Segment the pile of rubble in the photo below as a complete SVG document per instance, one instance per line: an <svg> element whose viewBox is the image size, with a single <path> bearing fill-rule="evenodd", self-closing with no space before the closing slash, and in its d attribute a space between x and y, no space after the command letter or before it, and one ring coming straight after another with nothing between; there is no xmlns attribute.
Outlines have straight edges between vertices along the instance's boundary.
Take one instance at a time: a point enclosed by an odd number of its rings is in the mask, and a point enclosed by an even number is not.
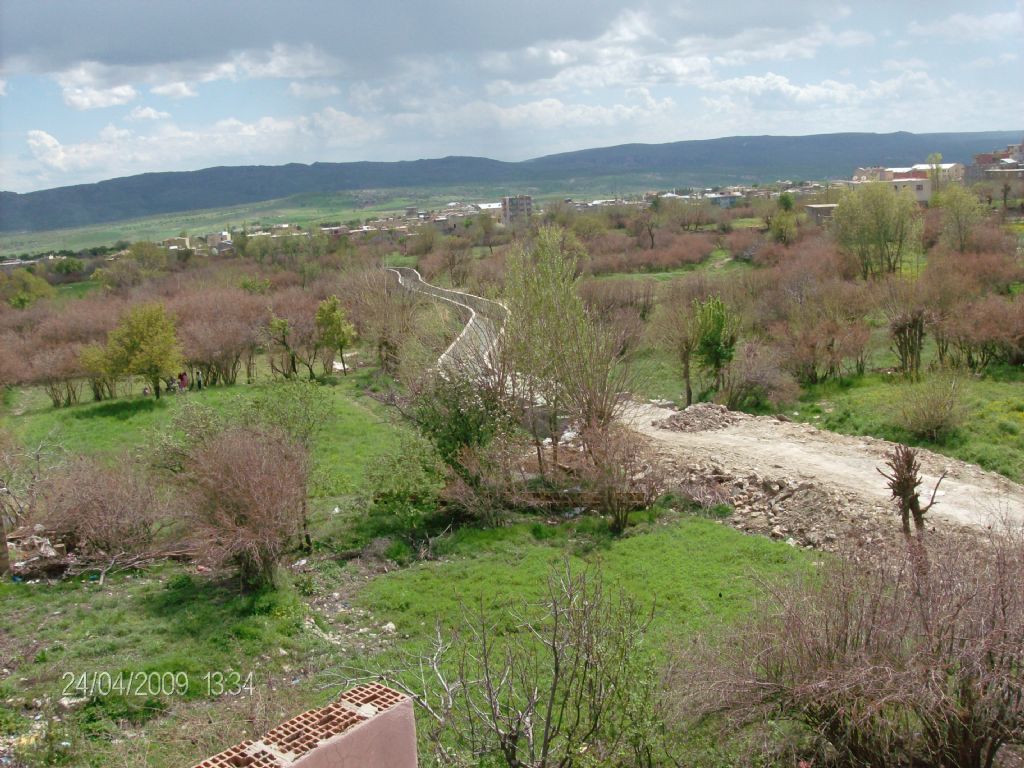
<svg viewBox="0 0 1024 768"><path fill-rule="evenodd" d="M11 576L22 579L48 578L61 576L75 560L74 555L68 553L63 543L52 543L53 533L45 530L42 525L22 527L8 533L7 538L9 550Z"/></svg>
<svg viewBox="0 0 1024 768"><path fill-rule="evenodd" d="M784 477L767 477L751 470L738 474L730 473L714 462L698 462L684 466L674 466L671 471L672 483L684 494L709 507L721 502L733 508L733 512L726 522L739 530L784 541L793 546L833 551L870 546L881 541L895 541L900 535L899 520L893 509L882 506L868 508L863 499L855 495L796 478Z"/></svg>
<svg viewBox="0 0 1024 768"><path fill-rule="evenodd" d="M710 403L698 403L689 406L683 410L675 413L662 420L653 423L654 427L681 432L697 432L711 430L723 429L741 421L753 418L747 414L735 411L731 411L724 406Z"/></svg>

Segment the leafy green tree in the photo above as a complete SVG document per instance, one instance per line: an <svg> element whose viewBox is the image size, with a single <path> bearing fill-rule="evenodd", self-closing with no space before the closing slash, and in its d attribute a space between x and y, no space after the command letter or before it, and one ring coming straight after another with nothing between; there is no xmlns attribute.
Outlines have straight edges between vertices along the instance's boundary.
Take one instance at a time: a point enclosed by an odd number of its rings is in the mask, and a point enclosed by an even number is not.
<svg viewBox="0 0 1024 768"><path fill-rule="evenodd" d="M109 349L98 344L92 344L83 348L79 356L80 363L88 378L95 401L116 397L117 385L120 374L117 368L117 363L114 359Z"/></svg>
<svg viewBox="0 0 1024 768"><path fill-rule="evenodd" d="M495 229L495 222L492 216L486 213L481 213L474 219L474 226L479 233L478 244L487 247L490 254L493 254L493 244Z"/></svg>
<svg viewBox="0 0 1024 768"><path fill-rule="evenodd" d="M107 350L110 357L111 369L121 375L140 376L151 385L156 398L160 398L160 384L165 377L174 375L182 363L182 356L177 338L174 319L161 303L146 303L131 307L124 316L119 324L108 336Z"/></svg>
<svg viewBox="0 0 1024 768"><path fill-rule="evenodd" d="M239 256L244 257L248 255L247 250L250 241L244 223L242 229L232 231L231 236L232 244L236 252Z"/></svg>
<svg viewBox="0 0 1024 768"><path fill-rule="evenodd" d="M343 373L347 375L347 369L344 357L345 348L351 345L356 337L355 327L349 322L340 300L335 294L319 303L316 314L316 324L323 344L329 348L337 350L342 366Z"/></svg>
<svg viewBox="0 0 1024 768"><path fill-rule="evenodd" d="M11 306L18 309L23 309L41 299L53 297L55 291L47 282L27 269L20 268L13 271L5 277L0 273L0 299L4 300Z"/></svg>
<svg viewBox="0 0 1024 768"><path fill-rule="evenodd" d="M976 227L982 222L984 215L982 205L975 194L960 185L950 185L934 199L934 204L943 211L943 237L951 247L962 253L969 249Z"/></svg>
<svg viewBox="0 0 1024 768"><path fill-rule="evenodd" d="M54 267L55 272L62 275L73 275L82 273L84 270L84 263L81 259L69 257L58 261Z"/></svg>
<svg viewBox="0 0 1024 768"><path fill-rule="evenodd" d="M791 209L787 210L781 209L772 219L770 229L772 236L775 241L785 245L792 243L796 240L798 233L797 215Z"/></svg>
<svg viewBox="0 0 1024 768"><path fill-rule="evenodd" d="M118 259L109 266L95 270L90 278L110 290L118 290L133 287L142 283L143 277L142 269L135 261L128 259Z"/></svg>
<svg viewBox="0 0 1024 768"><path fill-rule="evenodd" d="M266 295L270 290L271 285L269 279L253 277L247 277L242 280L240 285L243 290L252 295Z"/></svg>
<svg viewBox="0 0 1024 768"><path fill-rule="evenodd" d="M506 265L506 301L509 311L504 337L505 349L511 359L526 400L545 403L547 418L531 421L532 433L542 474L545 466L541 444L545 437L552 436L557 461L558 414L568 401L563 362L566 340L583 337L580 327L588 322L584 305L577 291L577 264L586 254L583 246L573 233L554 226L540 227L530 246L520 245L509 254Z"/></svg>
<svg viewBox="0 0 1024 768"><path fill-rule="evenodd" d="M152 242L139 241L132 244L129 248L129 255L143 271L165 271L168 266L168 251Z"/></svg>
<svg viewBox="0 0 1024 768"><path fill-rule="evenodd" d="M933 191L937 192L940 188L942 184L941 167L943 156L940 152L933 152L928 155L927 162L929 166L929 177L931 181Z"/></svg>
<svg viewBox="0 0 1024 768"><path fill-rule="evenodd" d="M910 191L898 193L885 183L866 183L847 193L840 199L834 214L832 223L839 246L858 260L862 277L876 277L900 271L905 255L920 244L922 230L918 206Z"/></svg>
<svg viewBox="0 0 1024 768"><path fill-rule="evenodd" d="M484 482L488 467L481 461L482 451L497 439L511 434L514 428L508 406L497 389L479 386L478 382L463 376L436 376L431 380L430 385L417 395L414 405L413 417L422 434L434 445L442 461L472 489L478 492Z"/></svg>
<svg viewBox="0 0 1024 768"><path fill-rule="evenodd" d="M695 311L697 323L697 341L694 351L694 356L700 367L714 378L716 390L721 388L723 371L733 358L738 338L738 318L718 296L712 296L702 302L695 302Z"/></svg>
<svg viewBox="0 0 1024 768"><path fill-rule="evenodd" d="M780 211L787 212L793 211L795 204L794 196L788 192L783 192L778 199L778 206Z"/></svg>

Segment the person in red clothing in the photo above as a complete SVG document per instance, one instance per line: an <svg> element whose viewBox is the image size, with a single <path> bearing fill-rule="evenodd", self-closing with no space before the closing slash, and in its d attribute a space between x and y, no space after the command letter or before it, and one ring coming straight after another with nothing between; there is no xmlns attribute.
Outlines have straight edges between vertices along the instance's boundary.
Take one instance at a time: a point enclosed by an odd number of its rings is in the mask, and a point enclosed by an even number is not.
<svg viewBox="0 0 1024 768"><path fill-rule="evenodd" d="M188 387L188 376L187 372L183 371L179 373L178 379L179 391L183 392L187 391Z"/></svg>

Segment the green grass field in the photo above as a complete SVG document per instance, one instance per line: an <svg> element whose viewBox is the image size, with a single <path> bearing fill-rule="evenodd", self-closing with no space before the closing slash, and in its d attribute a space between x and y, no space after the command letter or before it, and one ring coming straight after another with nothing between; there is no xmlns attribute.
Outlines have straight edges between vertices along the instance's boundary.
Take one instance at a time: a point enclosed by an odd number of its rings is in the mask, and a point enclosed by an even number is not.
<svg viewBox="0 0 1024 768"><path fill-rule="evenodd" d="M710 620L735 620L752 606L752 578L778 576L807 561L802 552L760 537L742 535L730 528L702 518L688 517L667 522L641 523L629 537L611 539L592 518L557 526L523 524L487 531L466 528L439 544L440 562L419 563L388 578L374 580L360 596L360 602L384 620L394 621L400 632L409 634L413 644L425 641L433 632L435 618L450 627L458 623L463 608L483 603L489 614L500 617L510 602L538 600L542 595L548 570L568 556L577 566L587 562L601 565L607 585L622 589L642 606L656 609L652 635L661 643L681 629L685 634L701 628Z"/></svg>
<svg viewBox="0 0 1024 768"><path fill-rule="evenodd" d="M245 597L176 563L115 577L103 585L89 579L53 584L0 584L6 622L0 633L0 651L13 662L16 684L0 684L4 698L57 700L64 694L77 697L81 674L91 681L153 673L182 687L152 694L99 693L53 728L50 738L24 750L38 765L55 764L72 754L74 766L143 765L170 768L187 764L240 739L247 732L239 722L264 700L278 719L326 702L354 669L390 670L400 654L423 650L437 621L450 628L458 627L464 609L483 603L488 616L498 623L506 619L508 605L540 598L549 567L562 561L600 564L608 586L621 587L644 607L655 607L649 647L660 656L668 642L713 623L739 620L752 605L753 579L779 577L811 562L803 552L762 538L745 536L706 519L688 518L641 523L628 538L613 539L591 518L556 526L523 523L492 530L464 529L438 542L439 560L376 576L367 581L328 558L315 559L304 575L291 575L277 592ZM210 673L253 675L254 692L212 697ZM387 621L396 624L398 640L378 656L368 651L358 628L374 630ZM19 706L0 705L0 731L24 732L30 722ZM316 606L340 589L352 597L352 609ZM325 637L353 636L361 641L339 647Z"/></svg>
<svg viewBox="0 0 1024 768"><path fill-rule="evenodd" d="M176 411L186 402L201 404L223 414L257 395L263 385L240 385L232 387L217 387L175 396L165 396L159 400L138 395L100 403L87 402L70 408L55 409L40 389L29 389L10 392L0 418L0 425L8 429L27 446L35 446L44 442L57 445L71 454L115 455L127 451L144 452L155 435L168 428ZM350 493L362 487L368 468L381 456L396 448L404 428L396 424L394 416L372 399L356 396L357 377L342 377L337 385L325 387L330 416L316 435L313 451L315 484L321 494L332 496Z"/></svg>
<svg viewBox="0 0 1024 768"><path fill-rule="evenodd" d="M240 596L234 582L216 582L190 564L168 563L98 581L96 574L53 583L0 583L5 622L0 627L0 658L13 673L0 684L0 733L27 735L18 752L28 765L141 766L176 768L258 732L280 720L330 699L352 665L386 670L401 653L422 648L436 620L455 627L465 605L481 597L495 622L503 619L509 601L538 598L549 566L563 559L600 564L608 581L656 610L651 639L656 652L670 639L715 621L736 621L751 605L754 578L781 575L808 561L803 553L765 539L745 536L714 522L662 510L661 517L639 513L628 537L613 538L604 522L588 516L554 526L529 517L495 529L462 528L442 534L433 544L438 560L395 570L394 564L368 575L332 554L339 542L359 544L372 475L389 456L395 467L408 429L362 391L373 382L373 372L365 370L325 386L331 413L314 442L313 531L319 545L312 555L294 552L275 592ZM239 385L153 400L137 396L55 410L40 389L7 390L0 406L0 425L28 446L44 440L60 443L67 452L116 457L125 451L143 452L185 402L197 402L225 414L271 385ZM253 674L254 693L212 696L208 674ZM43 731L30 730L37 714L48 719L61 696L79 697L84 674L88 700ZM395 641L377 656L379 627L390 620L398 627ZM147 681L139 694L103 688L119 677Z"/></svg>
<svg viewBox="0 0 1024 768"><path fill-rule="evenodd" d="M894 413L903 398L911 396L907 384L894 375L872 374L846 382L831 382L811 388L795 408L801 420L811 421L819 426L846 434L869 435L925 447L940 453L982 466L1019 482L1024 481L1024 377L1018 372L1005 372L1000 375L981 378L965 376L961 381L967 417L961 427L941 443L917 440L895 424Z"/></svg>
<svg viewBox="0 0 1024 768"><path fill-rule="evenodd" d="M695 272L726 273L744 271L752 268L749 263L733 259L725 249L715 249L707 259L701 263L658 272L619 272L594 276L595 279L610 280L626 279L642 277L652 279L659 282L667 282Z"/></svg>
<svg viewBox="0 0 1024 768"><path fill-rule="evenodd" d="M304 225L372 218L403 211L410 206L431 210L440 210L450 201L493 202L508 194L532 194L538 203L573 196L583 199L644 192L659 180L646 175L591 178L571 181L557 180L535 183L487 184L343 191L332 194L306 194L243 205L156 215L142 218L79 227L32 232L0 233L0 257L68 249L75 250L114 243L118 241L157 240L177 235L183 231L195 236L258 222L265 224L286 223Z"/></svg>

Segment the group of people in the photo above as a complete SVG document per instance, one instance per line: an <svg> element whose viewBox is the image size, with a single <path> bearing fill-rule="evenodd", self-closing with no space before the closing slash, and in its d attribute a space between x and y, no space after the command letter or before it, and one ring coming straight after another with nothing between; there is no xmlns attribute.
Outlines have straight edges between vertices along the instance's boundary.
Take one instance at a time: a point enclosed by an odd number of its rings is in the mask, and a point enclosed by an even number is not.
<svg viewBox="0 0 1024 768"><path fill-rule="evenodd" d="M167 392L172 394L178 392L184 392L192 388L198 390L202 390L204 384L201 370L197 371L194 379L190 381L189 375L186 371L182 371L175 377L167 377Z"/></svg>
<svg viewBox="0 0 1024 768"><path fill-rule="evenodd" d="M203 376L201 371L197 371L195 377L191 379L186 371L180 371L177 377L169 376L165 381L167 394L183 393L187 391L191 388L202 391L204 384ZM146 386L143 392L144 396L148 396L151 394L149 386Z"/></svg>

